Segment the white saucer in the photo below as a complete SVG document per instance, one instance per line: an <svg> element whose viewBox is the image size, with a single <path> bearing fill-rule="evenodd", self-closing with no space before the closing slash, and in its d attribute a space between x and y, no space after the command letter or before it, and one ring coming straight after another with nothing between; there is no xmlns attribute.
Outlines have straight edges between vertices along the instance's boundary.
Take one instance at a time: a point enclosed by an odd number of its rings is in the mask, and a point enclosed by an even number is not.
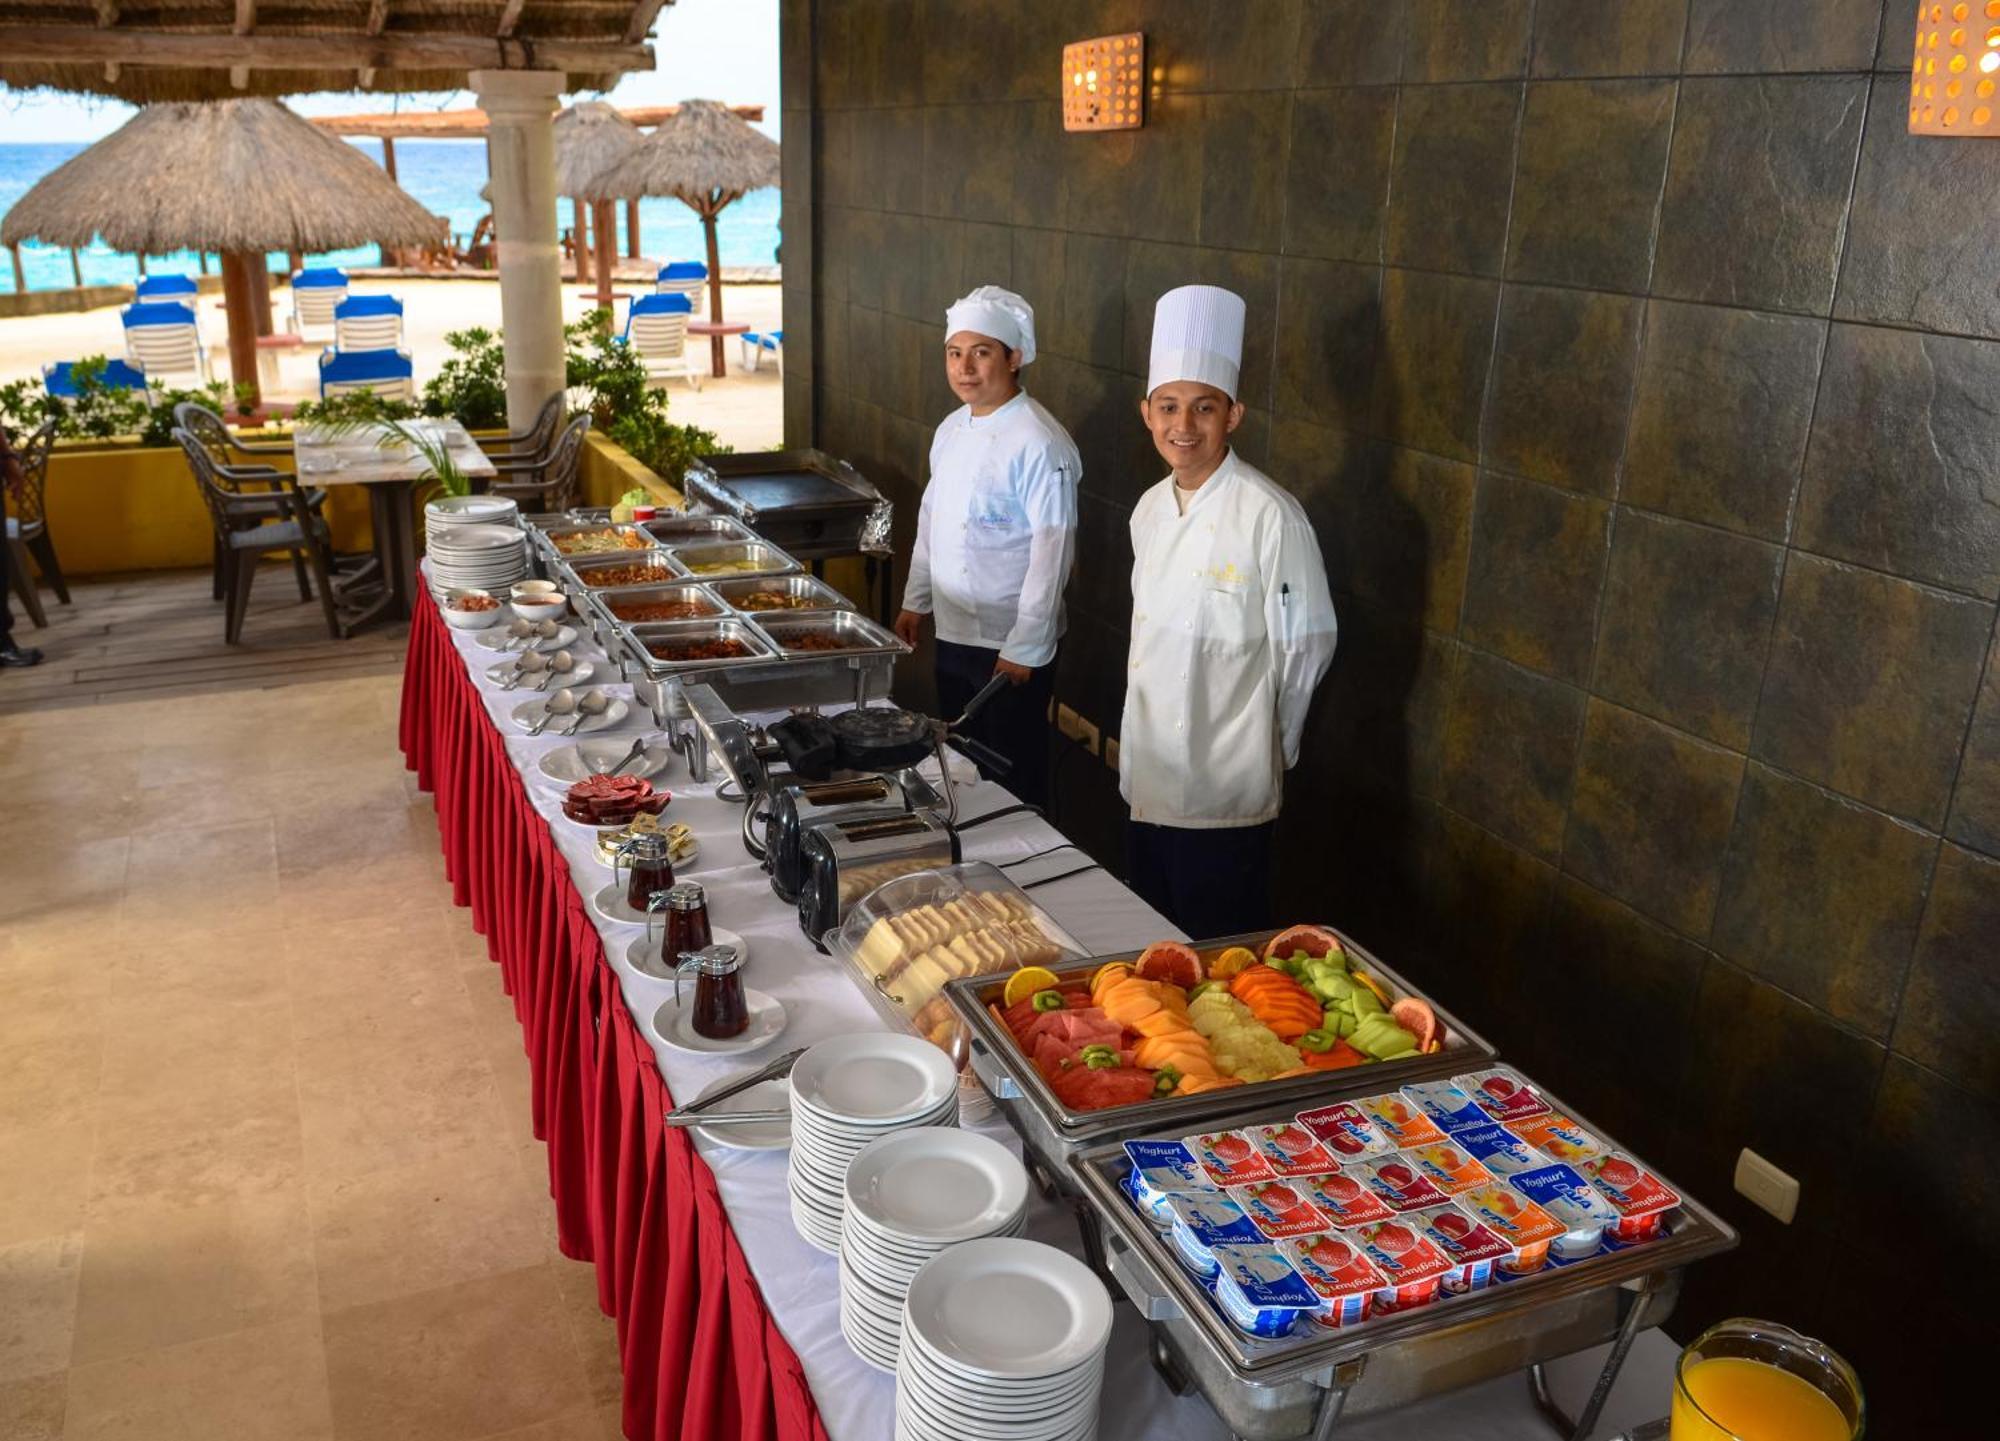
<svg viewBox="0 0 2000 1441"><path fill-rule="evenodd" d="M720 1147L744 1150L785 1150L790 1144L790 1121L778 1121L691 1128L696 1135ZM787 1109L790 1083L781 1077L760 1082L718 1103L713 1109L717 1114ZM697 1100L734 1082L726 1077L705 1089Z"/></svg>
<svg viewBox="0 0 2000 1441"><path fill-rule="evenodd" d="M547 778L567 785L584 779L589 775L603 773L607 767L619 762L629 750L630 741L622 740L583 740L546 752L539 758L538 767ZM638 759L624 767L620 773L650 779L664 772L675 754L663 741L660 745L644 751Z"/></svg>
<svg viewBox="0 0 2000 1441"><path fill-rule="evenodd" d="M683 989L681 998L670 996L655 1010L648 1023L655 1040L672 1049L699 1054L736 1054L754 1050L767 1044L783 1032L787 1019L784 1007L776 998L753 988L745 987L744 993L749 1013L748 1028L739 1036L725 1040L710 1039L694 1032L682 1000L692 1003L692 985Z"/></svg>
<svg viewBox="0 0 2000 1441"><path fill-rule="evenodd" d="M627 962L633 969L649 979L671 983L674 979L673 974L661 974L661 963L657 953L660 941L641 934L628 945L626 955ZM721 927L711 927L711 944L731 946L737 951L740 961L747 963L751 953L746 940L739 934Z"/></svg>
<svg viewBox="0 0 2000 1441"><path fill-rule="evenodd" d="M475 644L490 650L522 650L531 648L545 652L561 649L575 643L579 633L573 625L563 624L555 637L537 641L532 648L523 646L518 638L511 635L506 627L498 626L475 632Z"/></svg>
<svg viewBox="0 0 2000 1441"><path fill-rule="evenodd" d="M576 727L576 734L584 735L612 728L622 723L631 713L630 704L622 698L612 697L608 709L599 715L586 718ZM530 730L547 715L548 696L540 695L518 704L511 714L515 724L524 731ZM541 733L559 735L577 721L574 713L566 719L559 717L548 724Z"/></svg>
<svg viewBox="0 0 2000 1441"><path fill-rule="evenodd" d="M561 684L573 686L587 682L596 672L596 664L588 660L576 661L572 669L560 677ZM486 678L492 683L503 686L518 674L516 663L502 660L486 670ZM560 688L553 679L545 686L538 686L538 681L551 673L544 671L540 676L523 680L514 690L523 695L544 694ZM607 764L619 758L615 754Z"/></svg>

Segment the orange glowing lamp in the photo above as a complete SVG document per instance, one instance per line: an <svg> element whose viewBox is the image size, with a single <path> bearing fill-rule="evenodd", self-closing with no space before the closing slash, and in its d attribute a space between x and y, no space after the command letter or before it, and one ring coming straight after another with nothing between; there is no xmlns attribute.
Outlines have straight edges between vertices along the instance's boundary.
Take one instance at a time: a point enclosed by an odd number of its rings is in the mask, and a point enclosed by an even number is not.
<svg viewBox="0 0 2000 1441"><path fill-rule="evenodd" d="M2000 38L2000 0L1920 0L1918 11L1908 121L1910 134L2000 136Z"/></svg>
<svg viewBox="0 0 2000 1441"><path fill-rule="evenodd" d="M1064 46L1062 76L1063 122L1065 131L1093 131L1135 129L1143 124L1145 79L1143 34L1136 32L1070 43Z"/></svg>

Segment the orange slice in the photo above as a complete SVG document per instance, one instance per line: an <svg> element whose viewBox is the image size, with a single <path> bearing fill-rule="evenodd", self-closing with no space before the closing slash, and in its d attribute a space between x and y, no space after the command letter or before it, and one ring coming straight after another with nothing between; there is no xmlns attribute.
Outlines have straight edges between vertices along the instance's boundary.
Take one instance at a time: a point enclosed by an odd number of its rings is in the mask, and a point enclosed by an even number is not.
<svg viewBox="0 0 2000 1441"><path fill-rule="evenodd" d="M1008 978L1003 993L1003 1004L1011 1007L1039 991L1057 986L1060 980L1053 972L1041 966L1029 966L1016 971Z"/></svg>

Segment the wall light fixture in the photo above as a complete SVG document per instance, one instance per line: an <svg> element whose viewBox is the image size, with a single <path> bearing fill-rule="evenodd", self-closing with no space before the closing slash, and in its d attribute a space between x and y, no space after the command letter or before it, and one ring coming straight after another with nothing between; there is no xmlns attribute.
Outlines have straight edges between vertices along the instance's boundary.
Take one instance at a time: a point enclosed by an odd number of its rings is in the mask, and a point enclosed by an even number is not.
<svg viewBox="0 0 2000 1441"><path fill-rule="evenodd" d="M1144 34L1135 32L1069 43L1064 47L1062 73L1063 121L1065 131L1087 131L1137 129L1144 123Z"/></svg>

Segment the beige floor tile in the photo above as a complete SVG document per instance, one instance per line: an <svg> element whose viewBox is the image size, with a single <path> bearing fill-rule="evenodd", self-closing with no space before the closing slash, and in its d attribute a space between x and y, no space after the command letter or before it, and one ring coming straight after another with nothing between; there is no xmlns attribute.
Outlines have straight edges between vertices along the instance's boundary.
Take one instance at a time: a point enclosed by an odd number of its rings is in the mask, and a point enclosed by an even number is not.
<svg viewBox="0 0 2000 1441"><path fill-rule="evenodd" d="M295 1096L294 1045L289 1004L282 994L265 999L234 1000L187 987L114 997L108 1008L100 1095L108 1108L158 1101L210 1102L220 1111L242 1097Z"/></svg>
<svg viewBox="0 0 2000 1441"><path fill-rule="evenodd" d="M315 1178L358 1176L489 1146L504 1132L497 1090L484 1056L467 1035L426 1034L420 1024L407 1031L381 1030L303 1043L299 1053L299 1103L304 1132L306 1162Z"/></svg>
<svg viewBox="0 0 2000 1441"><path fill-rule="evenodd" d="M542 1215L547 1203L527 1186L507 1149L498 1147L355 1177L316 1179L309 1192L313 1241L322 1307L331 1310L383 1300L536 1265L545 1259Z"/></svg>
<svg viewBox="0 0 2000 1441"><path fill-rule="evenodd" d="M622 1438L622 1430L617 1429L620 1417L613 1415L610 1419L613 1431L606 1433L605 1407L593 1406L578 1409L545 1422L496 1434L480 1441L606 1441L607 1437Z"/></svg>
<svg viewBox="0 0 2000 1441"><path fill-rule="evenodd" d="M35 1024L39 1033L14 1037L11 1018L0 1020L0 1127L88 1126L95 1108L101 1080L103 1037L98 1024L55 1017L50 1025Z"/></svg>
<svg viewBox="0 0 2000 1441"><path fill-rule="evenodd" d="M233 1198L269 1195L287 1190L301 1180L304 1148L296 1093L285 1089L276 1093L244 1093L220 1103L212 1099L164 1095L104 1110L99 1119L97 1142L91 1165L89 1214L93 1219L125 1211L190 1208Z"/></svg>
<svg viewBox="0 0 2000 1441"><path fill-rule="evenodd" d="M331 1441L332 1429L325 1364L317 1321L307 1318L228 1334L76 1368L70 1375L65 1441L267 1441Z"/></svg>
<svg viewBox="0 0 2000 1441"><path fill-rule="evenodd" d="M536 1267L325 1314L323 1321L329 1382L338 1441L452 1441L456 1438L482 1438L563 1417L588 1405L581 1372L566 1333L559 1296L549 1267Z"/></svg>
<svg viewBox="0 0 2000 1441"><path fill-rule="evenodd" d="M563 1258L554 1263L566 1319L592 1399L600 1403L615 1402L621 1397L622 1376L615 1321L599 1308L595 1267Z"/></svg>
<svg viewBox="0 0 2000 1441"><path fill-rule="evenodd" d="M93 1219L86 1226L81 1284L77 1304L73 1364L80 1365L317 1314L318 1302L307 1205L301 1187L273 1194L225 1200L187 1209L156 1208Z"/></svg>
<svg viewBox="0 0 2000 1441"><path fill-rule="evenodd" d="M331 1037L338 1045L346 1035L400 1027L467 1029L474 1024L473 1010L447 953L443 918L425 911L410 911L379 921L315 927L287 940L283 977L294 1010L295 1030L303 1045Z"/></svg>
<svg viewBox="0 0 2000 1441"><path fill-rule="evenodd" d="M93 1122L46 1127L0 1128L0 1246L82 1228L95 1135Z"/></svg>
<svg viewBox="0 0 2000 1441"><path fill-rule="evenodd" d="M13 1381L61 1369L69 1365L83 1240L77 1232L36 1238L0 1248L0 1381ZM564 1336L565 1356L571 1356Z"/></svg>
<svg viewBox="0 0 2000 1441"><path fill-rule="evenodd" d="M82 906L106 916L123 893L127 877L130 841L126 835L60 829L39 831L34 846L10 849L8 864L0 869L0 921L11 930L31 929L54 920L73 906ZM59 922L66 925L69 917L62 915Z"/></svg>
<svg viewBox="0 0 2000 1441"><path fill-rule="evenodd" d="M67 1372L57 1371L0 1383L0 1435L11 1441L60 1441L63 1432L68 1380Z"/></svg>

